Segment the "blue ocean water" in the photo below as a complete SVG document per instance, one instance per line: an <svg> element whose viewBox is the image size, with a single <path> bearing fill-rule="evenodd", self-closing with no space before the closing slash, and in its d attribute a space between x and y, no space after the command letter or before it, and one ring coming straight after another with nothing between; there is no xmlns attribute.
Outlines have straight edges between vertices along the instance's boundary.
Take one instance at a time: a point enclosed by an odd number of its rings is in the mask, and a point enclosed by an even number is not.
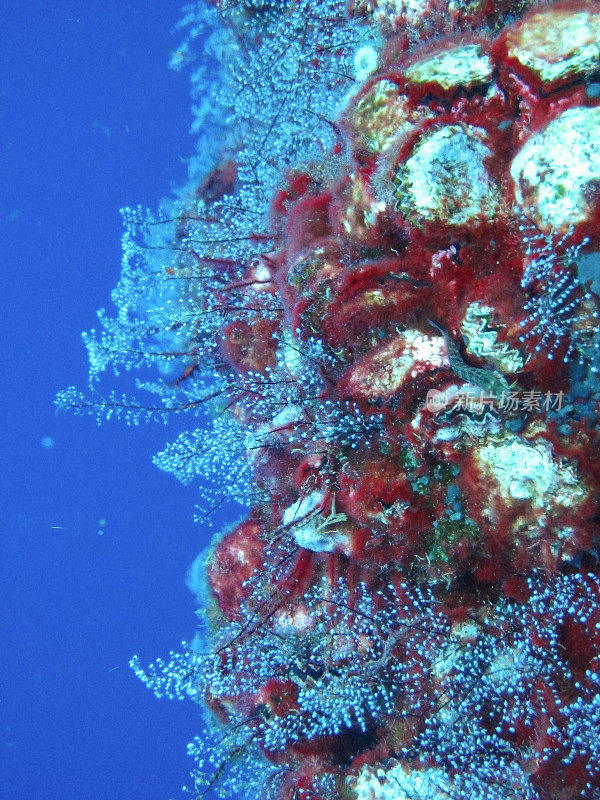
<svg viewBox="0 0 600 800"><path fill-rule="evenodd" d="M160 702L137 681L127 666L134 652L145 663L175 647L194 630L193 598L183 583L186 569L207 542L207 533L191 521L196 489L184 487L152 466L151 457L174 433L161 425L130 429L117 422L98 427L92 417L55 416L53 397L62 386L86 383L87 361L79 332L94 326L96 309L107 304L120 269L121 206L138 204L153 207L187 176L184 158L193 154L187 78L167 70L170 50L179 44L171 29L180 16L180 0L153 2L110 0L57 0L49 5L36 0L7 0L0 11L0 224L2 231L2 344L0 568L0 800L76 800L150 800L177 797L191 767L184 746L200 729L199 710L190 703Z"/></svg>

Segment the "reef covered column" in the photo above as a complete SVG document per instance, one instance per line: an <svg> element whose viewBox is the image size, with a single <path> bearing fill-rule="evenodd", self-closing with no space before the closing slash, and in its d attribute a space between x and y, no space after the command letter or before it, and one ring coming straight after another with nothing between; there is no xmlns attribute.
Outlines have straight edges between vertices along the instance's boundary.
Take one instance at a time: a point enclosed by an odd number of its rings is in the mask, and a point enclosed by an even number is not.
<svg viewBox="0 0 600 800"><path fill-rule="evenodd" d="M188 582L200 601L201 630L180 654L146 668L133 658L133 670L159 695L191 699L209 710L208 729L188 747L196 763L189 791L197 797L253 797L274 800L589 800L600 798L600 380L600 305L597 254L600 243L600 8L595 2L526 4L424 0L251 2L190 6L183 24L190 30L173 63L184 63L200 40L208 53L194 76L200 147L182 196L156 216L126 209L123 277L113 296L118 312L86 337L94 383L107 367L161 367L140 389L154 392L152 402L110 396L102 402L69 388L58 397L60 406L131 418L199 416L154 461L183 480L202 480L198 518L206 525L217 510L236 503L242 519L219 534L191 568Z"/></svg>

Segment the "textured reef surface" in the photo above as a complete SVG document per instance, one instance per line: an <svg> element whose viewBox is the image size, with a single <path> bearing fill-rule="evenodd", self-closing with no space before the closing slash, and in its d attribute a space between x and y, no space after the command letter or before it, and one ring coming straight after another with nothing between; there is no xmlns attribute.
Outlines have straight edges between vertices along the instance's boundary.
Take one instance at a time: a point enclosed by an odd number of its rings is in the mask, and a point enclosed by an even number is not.
<svg viewBox="0 0 600 800"><path fill-rule="evenodd" d="M104 417L181 419L181 433L154 461L184 481L201 480L198 516L204 526L226 507L240 515L193 564L187 580L200 601L201 630L182 650L146 668L134 657L131 667L157 695L191 699L205 709L205 732L188 747L196 763L188 789L192 795L293 800L569 800L600 798L600 381L600 282L594 254L600 249L600 7L596 2L544 3L468 1L225 0L186 8L184 42L171 59L176 68L192 63L194 48L205 51L193 74L198 149L185 190L156 214L126 208L123 271L114 295L115 317L100 311L100 329L86 334L93 393L65 390L58 404ZM151 369L137 384L150 400L99 394L99 378L108 369Z"/></svg>

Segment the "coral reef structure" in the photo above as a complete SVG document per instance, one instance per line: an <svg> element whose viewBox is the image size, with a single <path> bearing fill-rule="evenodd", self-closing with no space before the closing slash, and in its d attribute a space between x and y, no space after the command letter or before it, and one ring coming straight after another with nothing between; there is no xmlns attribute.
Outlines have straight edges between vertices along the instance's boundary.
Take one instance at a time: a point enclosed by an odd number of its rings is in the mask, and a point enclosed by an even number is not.
<svg viewBox="0 0 600 800"><path fill-rule="evenodd" d="M155 393L153 402L67 390L58 399L63 406L131 419L200 416L155 461L184 480L202 479L198 517L206 524L233 503L242 519L219 534L190 570L189 583L201 601L202 630L180 653L146 668L134 657L133 670L159 695L191 699L208 709L207 732L188 746L196 764L188 791L199 797L244 795L279 800L589 800L600 797L599 293L591 254L600 249L600 6L594 2L544 3L422 0L222 2L187 9L187 40L173 57L177 66L203 41L208 53L194 75L200 148L181 197L156 215L126 209L123 277L113 296L118 315L101 314L102 331L86 335L93 382L108 367L161 366L140 388Z"/></svg>

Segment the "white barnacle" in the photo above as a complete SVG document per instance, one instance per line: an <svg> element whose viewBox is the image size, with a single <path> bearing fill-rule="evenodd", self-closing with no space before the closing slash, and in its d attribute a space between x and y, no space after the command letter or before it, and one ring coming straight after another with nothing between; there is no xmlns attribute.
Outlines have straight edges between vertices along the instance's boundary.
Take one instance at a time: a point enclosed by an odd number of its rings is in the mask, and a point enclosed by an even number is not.
<svg viewBox="0 0 600 800"><path fill-rule="evenodd" d="M374 72L377 67L378 58L376 49L370 45L364 45L357 50L354 56L354 65L356 80L360 82L364 81L370 74Z"/></svg>

